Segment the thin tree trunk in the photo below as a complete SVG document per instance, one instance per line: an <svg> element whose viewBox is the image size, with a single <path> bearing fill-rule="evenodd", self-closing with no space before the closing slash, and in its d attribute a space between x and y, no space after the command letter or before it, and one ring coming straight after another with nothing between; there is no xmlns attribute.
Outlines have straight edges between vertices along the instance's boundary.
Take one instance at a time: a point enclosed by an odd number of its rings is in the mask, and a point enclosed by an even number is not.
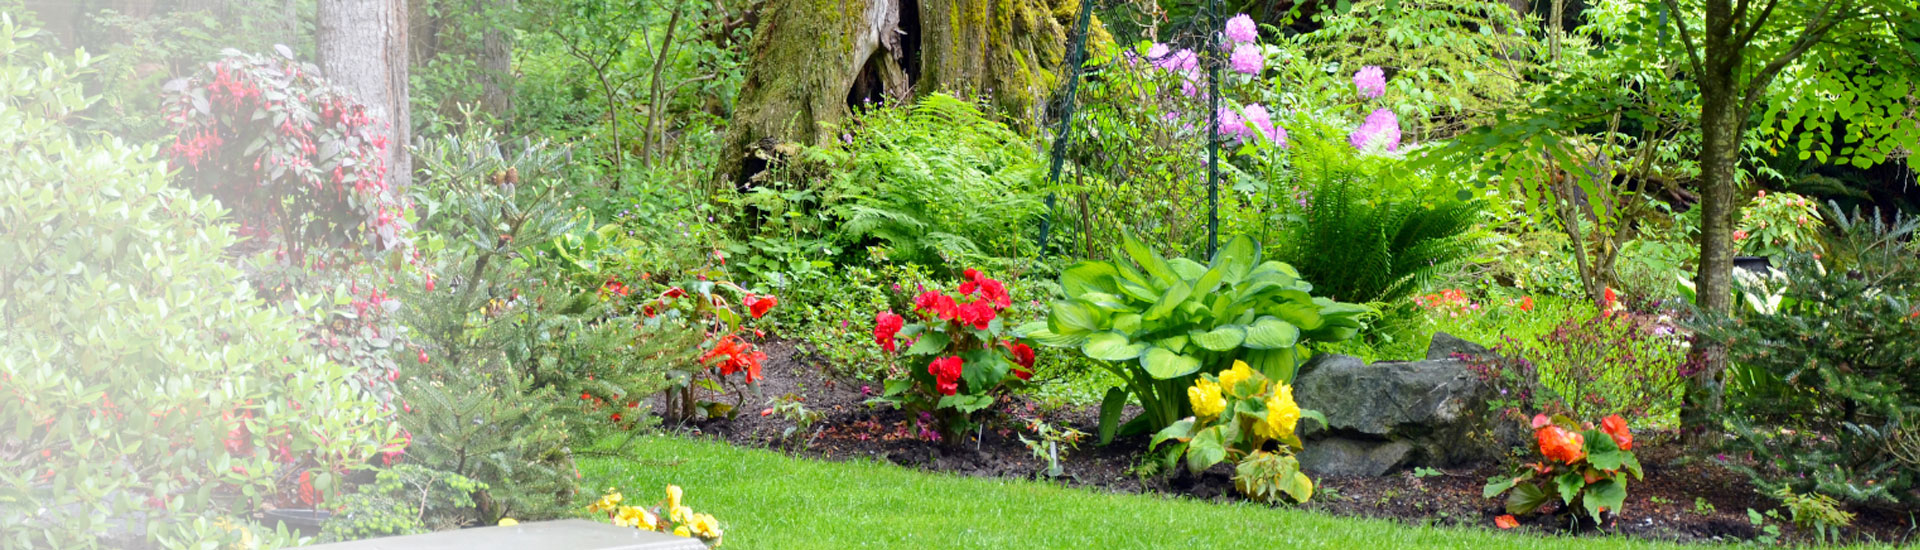
<svg viewBox="0 0 1920 550"><path fill-rule="evenodd" d="M654 143L656 139L656 125L664 110L662 94L661 79L673 45L675 32L685 8L685 3L676 3L665 31L661 46L654 59L649 86L649 96L648 111L642 145L642 156L643 162L651 163Z"/></svg>
<svg viewBox="0 0 1920 550"><path fill-rule="evenodd" d="M406 0L319 0L317 8L317 51L322 71L332 83L348 91L369 108L373 116L388 123L386 173L390 185L405 187L410 181L410 158L407 148L410 139L408 99L408 49Z"/></svg>
<svg viewBox="0 0 1920 550"><path fill-rule="evenodd" d="M1700 158L1702 219L1699 264L1695 282L1697 306L1712 314L1727 314L1731 309L1731 284L1734 249L1731 238L1738 207L1735 197L1739 146L1746 115L1741 107L1737 71L1742 65L1743 49L1735 37L1735 23L1730 2L1720 0L1706 2L1705 25L1701 38L1704 48L1697 79L1701 94L1702 149ZM1721 374L1724 369L1724 351L1713 346L1697 346L1692 363L1699 366L1683 404L1682 424L1697 435L1711 423L1710 416L1719 410L1723 394Z"/></svg>

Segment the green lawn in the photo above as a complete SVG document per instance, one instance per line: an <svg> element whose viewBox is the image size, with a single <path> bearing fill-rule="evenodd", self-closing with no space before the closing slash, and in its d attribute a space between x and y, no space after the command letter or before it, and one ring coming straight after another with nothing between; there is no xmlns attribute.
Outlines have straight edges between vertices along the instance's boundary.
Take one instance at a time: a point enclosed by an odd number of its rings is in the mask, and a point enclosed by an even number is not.
<svg viewBox="0 0 1920 550"><path fill-rule="evenodd" d="M1414 527L1386 521L1347 518L1246 504L1222 504L1152 495L1120 495L1034 482L941 475L870 462L846 463L796 459L779 453L675 436L645 436L631 443L623 458L586 458L580 462L583 488L619 487L632 502L654 503L667 483L683 486L689 507L718 516L726 531L727 549L931 548L1211 548L1330 549L1443 548L1477 549L1532 548L1562 550L1617 548L1716 548L1652 543L1615 538L1552 538L1480 529Z"/></svg>

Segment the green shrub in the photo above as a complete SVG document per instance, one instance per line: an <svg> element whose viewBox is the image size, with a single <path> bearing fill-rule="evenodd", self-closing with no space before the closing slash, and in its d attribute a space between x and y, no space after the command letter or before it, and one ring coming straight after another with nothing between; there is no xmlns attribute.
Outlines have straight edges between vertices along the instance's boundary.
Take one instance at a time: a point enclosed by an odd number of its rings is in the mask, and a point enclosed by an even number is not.
<svg viewBox="0 0 1920 550"><path fill-rule="evenodd" d="M1291 383L1296 366L1305 359L1302 344L1346 340L1355 334L1369 308L1309 295L1313 287L1289 265L1275 261L1262 262L1260 246L1243 235L1226 243L1207 265L1183 258L1165 259L1131 236L1124 241L1125 262L1085 261L1066 269L1059 278L1067 299L1053 303L1048 320L1020 326L1018 333L1044 346L1077 348L1128 383L1109 391L1101 404L1100 441L1110 441L1115 434L1122 408L1131 397L1145 409L1127 432L1155 432L1192 412L1185 393L1200 374L1218 373L1240 359L1278 383Z"/></svg>
<svg viewBox="0 0 1920 550"><path fill-rule="evenodd" d="M461 511L475 506L472 495L490 489L486 484L473 481L459 475L435 471L413 464L399 464L377 472L373 483L360 485L356 492L342 497L337 503L335 515L322 525L320 540L334 542L423 533L435 529L449 529L457 527L465 518Z"/></svg>
<svg viewBox="0 0 1920 550"><path fill-rule="evenodd" d="M1843 233L1822 261L1803 255L1788 255L1776 278L1746 278L1742 291L1755 311L1734 317L1707 314L1696 331L1701 341L1725 346L1727 355L1725 420L1738 436L1731 447L1752 453L1758 464L1746 469L1759 487L1771 493L1786 487L1796 494L1820 493L1855 502L1918 503L1914 482L1920 479L1920 318L1920 264L1914 263L1913 223L1855 222L1836 216Z"/></svg>
<svg viewBox="0 0 1920 550"><path fill-rule="evenodd" d="M209 517L246 517L266 504L298 506L290 478L307 476L317 499L339 491L346 476L398 441L397 429L378 403L347 381L356 371L317 354L301 341L304 321L265 305L225 255L238 241L217 203L168 186L167 170L153 148L72 132L67 120L89 104L82 78L89 64L84 52L71 58L44 56L26 42L35 33L0 20L0 116L0 220L0 323L0 432L9 451L0 458L0 543L13 547L129 547L149 541L177 544L248 537L223 518L217 528ZM309 308L317 298L295 296Z"/></svg>

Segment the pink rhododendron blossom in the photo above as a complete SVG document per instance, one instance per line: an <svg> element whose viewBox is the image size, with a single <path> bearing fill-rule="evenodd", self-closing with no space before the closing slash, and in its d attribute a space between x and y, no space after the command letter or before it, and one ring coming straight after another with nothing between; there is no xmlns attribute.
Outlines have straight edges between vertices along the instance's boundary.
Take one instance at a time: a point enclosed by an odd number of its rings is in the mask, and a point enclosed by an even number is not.
<svg viewBox="0 0 1920 550"><path fill-rule="evenodd" d="M1229 107L1221 107L1218 114L1219 132L1223 138L1230 138L1238 140L1244 140L1249 131L1244 120L1235 110Z"/></svg>
<svg viewBox="0 0 1920 550"><path fill-rule="evenodd" d="M1385 94L1385 78L1380 67L1374 66L1365 66L1353 75L1353 81L1361 97L1366 98L1376 98Z"/></svg>
<svg viewBox="0 0 1920 550"><path fill-rule="evenodd" d="M1225 34L1228 39L1235 43L1245 44L1255 42L1258 37L1258 27L1251 17L1245 14L1239 14L1227 21L1225 28Z"/></svg>
<svg viewBox="0 0 1920 550"><path fill-rule="evenodd" d="M1401 132L1397 116L1391 109L1382 108L1370 113L1361 126L1350 134L1350 144L1357 149L1364 150L1376 146L1388 151L1396 151L1401 138Z"/></svg>
<svg viewBox="0 0 1920 550"><path fill-rule="evenodd" d="M1260 73L1264 65L1264 57L1259 46L1249 43L1240 45L1235 47L1229 59L1230 65L1234 71L1242 74L1255 75Z"/></svg>

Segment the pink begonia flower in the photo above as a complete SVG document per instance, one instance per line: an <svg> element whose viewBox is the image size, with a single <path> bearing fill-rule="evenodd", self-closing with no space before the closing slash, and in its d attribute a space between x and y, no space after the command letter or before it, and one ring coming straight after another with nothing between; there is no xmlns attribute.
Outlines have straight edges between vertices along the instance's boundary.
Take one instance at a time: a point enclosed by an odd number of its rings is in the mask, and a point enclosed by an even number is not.
<svg viewBox="0 0 1920 550"><path fill-rule="evenodd" d="M1225 35L1231 42L1239 44L1246 44L1255 42L1258 37L1258 27L1251 17L1245 14L1239 14L1227 21L1225 28Z"/></svg>
<svg viewBox="0 0 1920 550"><path fill-rule="evenodd" d="M1361 97L1366 98L1376 98L1385 94L1385 78L1381 69L1376 66L1365 66L1353 75L1353 81Z"/></svg>
<svg viewBox="0 0 1920 550"><path fill-rule="evenodd" d="M1235 47L1229 59L1230 65L1233 70L1242 74L1255 75L1260 73L1264 65L1264 57L1259 46L1250 43L1246 43Z"/></svg>

